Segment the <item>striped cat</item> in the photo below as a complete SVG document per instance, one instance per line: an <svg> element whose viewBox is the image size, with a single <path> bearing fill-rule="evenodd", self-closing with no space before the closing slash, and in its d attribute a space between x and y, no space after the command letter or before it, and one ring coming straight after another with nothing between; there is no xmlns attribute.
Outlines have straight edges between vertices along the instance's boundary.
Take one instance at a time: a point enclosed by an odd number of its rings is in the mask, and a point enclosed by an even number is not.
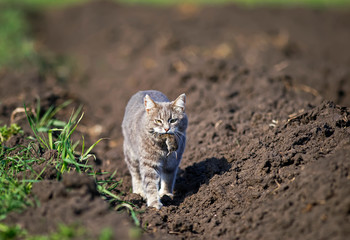
<svg viewBox="0 0 350 240"><path fill-rule="evenodd" d="M185 111L185 102L186 98L185 94L181 94L176 100L170 102L164 94L158 91L151 90L149 91L141 91L132 96L126 107L124 118L122 124L122 128L124 139L124 153L126 162L132 178L132 182L133 192L141 195L147 202L147 206L159 209L163 206L159 199L165 195L172 197L176 174L185 148L186 136L186 132L188 121Z"/></svg>

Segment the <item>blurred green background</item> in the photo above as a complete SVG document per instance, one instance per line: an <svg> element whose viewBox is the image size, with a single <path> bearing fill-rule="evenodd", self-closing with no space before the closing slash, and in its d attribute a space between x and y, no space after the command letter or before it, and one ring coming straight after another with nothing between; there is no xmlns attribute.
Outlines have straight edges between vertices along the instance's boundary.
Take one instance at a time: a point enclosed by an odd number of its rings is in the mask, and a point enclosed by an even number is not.
<svg viewBox="0 0 350 240"><path fill-rule="evenodd" d="M5 67L9 66L16 67L20 64L31 62L35 62L37 58L37 52L35 48L34 39L30 34L30 26L26 17L28 12L35 11L43 11L48 8L57 8L91 1L89 0L0 0L0 70ZM164 6L184 4L189 4L204 5L208 4L212 5L233 3L247 7L253 7L262 6L267 7L271 6L286 7L303 7L323 9L328 8L349 9L350 5L350 0L185 0L112 0L114 1L129 4L143 4L159 6Z"/></svg>

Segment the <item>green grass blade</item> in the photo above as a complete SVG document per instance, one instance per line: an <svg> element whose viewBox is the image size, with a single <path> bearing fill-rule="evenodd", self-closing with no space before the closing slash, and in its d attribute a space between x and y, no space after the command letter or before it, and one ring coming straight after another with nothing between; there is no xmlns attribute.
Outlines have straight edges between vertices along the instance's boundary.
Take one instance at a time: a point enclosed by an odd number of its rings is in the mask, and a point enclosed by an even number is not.
<svg viewBox="0 0 350 240"><path fill-rule="evenodd" d="M84 113L82 113L80 117L72 129L69 133L68 136L71 137L71 136L76 129L77 127L84 115Z"/></svg>
<svg viewBox="0 0 350 240"><path fill-rule="evenodd" d="M49 146L52 151L53 148L54 150L53 145L52 130L49 130L48 135L48 140Z"/></svg>
<svg viewBox="0 0 350 240"><path fill-rule="evenodd" d="M140 226L140 222L136 215L136 213L132 206L128 203L123 202L122 204L116 206L115 209L117 210L123 207L127 208L129 211L131 215L132 219L133 219L136 226Z"/></svg>
<svg viewBox="0 0 350 240"><path fill-rule="evenodd" d="M31 116L29 114L27 110L27 108L25 104L24 103L24 108L27 119L32 130L35 136L39 141L40 142L44 145L45 148L46 146L46 149L49 149L49 147L45 140L41 137L39 136L38 131Z"/></svg>
<svg viewBox="0 0 350 240"><path fill-rule="evenodd" d="M102 193L111 197L115 200L120 200L118 201L122 200L116 195L105 188L103 186L99 185L98 184L98 189L100 193Z"/></svg>
<svg viewBox="0 0 350 240"><path fill-rule="evenodd" d="M104 140L104 138L102 138L98 140L92 145L91 145L85 153L81 155L80 160L86 160L84 159L88 158L89 154L92 150L100 141Z"/></svg>

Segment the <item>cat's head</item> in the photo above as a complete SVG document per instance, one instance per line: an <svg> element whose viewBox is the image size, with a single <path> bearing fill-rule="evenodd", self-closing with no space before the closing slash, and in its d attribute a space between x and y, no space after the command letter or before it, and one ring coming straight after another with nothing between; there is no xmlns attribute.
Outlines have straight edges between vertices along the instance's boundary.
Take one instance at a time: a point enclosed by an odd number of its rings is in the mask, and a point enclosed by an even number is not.
<svg viewBox="0 0 350 240"><path fill-rule="evenodd" d="M181 132L185 130L187 123L183 122L186 120L185 117L185 109L186 95L182 93L177 99L171 102L156 102L148 95L145 96L144 99L145 110L147 113L148 124L147 124L150 131L161 134L167 133L174 134L180 131Z"/></svg>

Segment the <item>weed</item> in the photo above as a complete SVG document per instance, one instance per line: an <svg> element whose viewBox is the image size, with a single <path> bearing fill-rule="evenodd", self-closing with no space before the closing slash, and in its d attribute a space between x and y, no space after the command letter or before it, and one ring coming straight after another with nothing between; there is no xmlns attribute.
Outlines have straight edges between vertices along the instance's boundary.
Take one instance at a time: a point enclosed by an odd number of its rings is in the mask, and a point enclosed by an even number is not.
<svg viewBox="0 0 350 240"><path fill-rule="evenodd" d="M114 177L116 173L116 171L115 171L105 180L99 180L98 181L97 176L101 174L95 173L92 173L93 176L97 184L98 191L100 192L105 200L109 200L110 202L111 203L120 201L120 198L112 192L118 185L122 183L122 181L116 181ZM104 174L110 174L106 172L105 173L101 173Z"/></svg>
<svg viewBox="0 0 350 240"><path fill-rule="evenodd" d="M85 172L93 176L97 184L97 188L102 197L114 205L116 210L127 210L130 214L136 226L140 225L135 208L133 204L121 200L116 190L122 181L115 181L116 171L103 180L98 179L99 175L108 173L97 173L90 164L88 166L88 159L96 157L91 153L92 149L103 139L100 139L89 147L85 146L85 141L83 135L81 141L73 142L72 137L84 115L81 111L81 107L72 112L68 122L59 121L54 119L55 114L61 109L67 106L70 102L66 102L58 108L51 107L43 114L39 103L34 113L30 111L24 105L24 109L28 121L34 136L28 139L29 142L27 146L17 146L13 148L6 148L0 144L0 200L2 203L0 207L0 220L5 218L8 212L22 209L35 203L28 198L33 182L40 181L40 177L46 169L46 166L39 172L34 171L32 165L52 164L56 169L58 174L58 178L65 172L75 171L78 172ZM58 235L54 235L31 238L27 236L23 239L69 239L69 228L61 228ZM2 132L2 136L7 137L21 130L13 124L12 128L4 127ZM46 160L42 158L42 154L49 150L53 150L56 154L52 159ZM101 234L100 239L110 239L110 232L106 230ZM2 233L9 234L14 231L11 227ZM79 146L80 151L76 150Z"/></svg>
<svg viewBox="0 0 350 240"><path fill-rule="evenodd" d="M101 240L108 240L113 239L113 233L112 229L108 228L103 228L101 232L98 239Z"/></svg>
<svg viewBox="0 0 350 240"><path fill-rule="evenodd" d="M12 178L0 177L0 193L1 197L0 198L2 203L0 209L0 220L5 218L7 213L14 210L19 210L24 208L27 206L32 205L32 201L29 200L28 195L31 189L31 184Z"/></svg>
<svg viewBox="0 0 350 240"><path fill-rule="evenodd" d="M8 226L4 224L0 223L0 239L17 239L22 238L28 233L19 226L18 225L14 226Z"/></svg>
<svg viewBox="0 0 350 240"><path fill-rule="evenodd" d="M140 222L138 218L137 217L137 213L134 208L135 206L132 204L128 202L121 202L121 204L117 205L115 208L115 210L118 210L123 208L127 209L127 210L129 213L134 222L134 224L138 227L140 226Z"/></svg>
<svg viewBox="0 0 350 240"><path fill-rule="evenodd" d="M97 178L98 174L96 173L91 174L93 175L97 184L97 188L103 199L107 200L108 201L112 204L116 204L115 210L120 210L125 209L128 211L136 226L139 227L140 225L139 219L137 217L138 212L135 210L136 206L130 202L124 201L121 200L120 197L113 193L113 192L122 182L122 180L118 181L115 180L115 176L116 172L115 170L106 180L98 180ZM106 172L102 174L110 174Z"/></svg>
<svg viewBox="0 0 350 240"><path fill-rule="evenodd" d="M68 100L56 107L52 106L50 106L48 110L41 116L41 105L40 98L37 99L37 104L36 108L35 115L32 119L32 123L34 128L38 132L46 132L53 128L63 127L67 124L63 121L61 121L54 118L55 115L61 110L69 105L73 101L69 100Z"/></svg>
<svg viewBox="0 0 350 240"><path fill-rule="evenodd" d="M0 127L0 144L6 141L12 136L21 133L19 134L23 133L22 129L16 124L11 124L10 127L7 127L7 125Z"/></svg>
<svg viewBox="0 0 350 240"><path fill-rule="evenodd" d="M31 167L31 163L37 161L32 155L33 146L30 144L27 146L16 146L12 148L6 148L4 145L0 144L0 214L0 220L4 219L8 212L22 209L27 206L33 205L33 202L29 199L28 195L31 189L32 182L36 180L28 180L23 177L19 180L19 175L24 172L28 170L36 174L35 172ZM22 131L17 127L15 127L16 131ZM10 130L5 132L11 132Z"/></svg>
<svg viewBox="0 0 350 240"><path fill-rule="evenodd" d="M59 224L58 227L57 232L51 233L50 235L44 236L37 236L39 235L33 236L28 236L27 235L26 240L64 240L81 238L85 238L88 236L87 233L86 229L76 224L70 225Z"/></svg>
<svg viewBox="0 0 350 240"><path fill-rule="evenodd" d="M27 233L24 229L17 225L13 226L9 226L2 223L0 223L0 239L8 240L13 239L36 240L60 240L81 239L85 239L90 240L95 239L91 235L87 229L78 224L64 225L66 224L59 224L56 231L47 235L31 235ZM109 228L105 228L101 230L101 231L98 237L99 240L109 240L113 239L113 231Z"/></svg>
<svg viewBox="0 0 350 240"><path fill-rule="evenodd" d="M103 139L100 139L93 144L85 151L85 145L84 136L82 138L80 155L76 150L76 148L79 143L73 143L71 137L77 127L83 116L82 113L78 119L81 108L80 106L77 111L73 112L68 122L63 128L55 128L47 130L50 122L55 113L51 108L43 115L46 120L44 121L40 119L34 119L26 112L29 123L37 139L42 145L42 147L48 150L56 150L59 156L52 162L55 166L59 173L58 177L65 172L70 172L72 165L78 173L83 171L91 174L94 178L97 184L97 189L103 198L107 200L112 204L116 204L116 210L126 209L130 214L136 226L140 225L134 205L128 202L123 201L115 194L112 192L122 183L114 179L116 172L110 175L108 179L104 180L97 180L98 173L94 172L91 165L88 165L88 159L95 156L89 152ZM56 142L54 141L53 132L59 132ZM47 131L46 136L38 131L39 128ZM38 107L36 112L40 113L40 109ZM37 124L45 121L46 124Z"/></svg>
<svg viewBox="0 0 350 240"><path fill-rule="evenodd" d="M52 161L59 173L58 178L65 172L69 172L73 168L79 173L83 171L86 172L92 169L92 165L88 165L88 159L95 156L89 152L103 139L100 139L93 144L85 152L85 142L84 137L82 137L81 150L80 155L76 149L80 142L73 142L71 138L83 116L82 113L78 119L81 108L80 106L77 111L73 112L68 122L64 124L60 121L54 120L53 117L59 110L70 103L66 103L57 109L50 108L45 112L42 118L38 118L40 111L40 107L37 107L35 118L26 110L25 111L30 126L34 134L42 149L47 150L57 150L57 158L52 160ZM53 133L57 134L56 139L53 134ZM52 126L56 126L55 128L49 128ZM62 126L61 129L57 126Z"/></svg>

